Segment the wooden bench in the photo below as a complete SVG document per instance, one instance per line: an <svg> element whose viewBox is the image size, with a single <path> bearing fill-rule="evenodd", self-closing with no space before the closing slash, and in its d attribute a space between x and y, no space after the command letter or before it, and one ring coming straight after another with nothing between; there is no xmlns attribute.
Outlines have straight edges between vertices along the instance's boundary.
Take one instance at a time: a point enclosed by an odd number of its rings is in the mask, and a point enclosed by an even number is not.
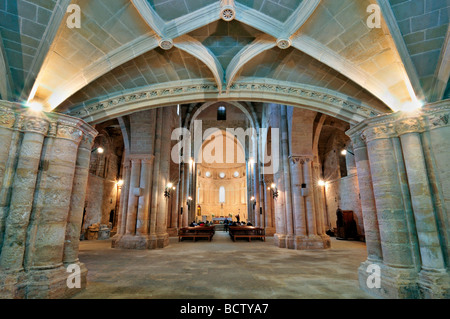
<svg viewBox="0 0 450 319"><path fill-rule="evenodd" d="M249 242L250 242L252 238L258 238L264 241L265 241L265 230L262 228L247 226L230 226L229 229L229 234L233 241L235 242L237 238L248 238Z"/></svg>
<svg viewBox="0 0 450 319"><path fill-rule="evenodd" d="M204 226L198 226L196 227L189 227L181 228L179 231L179 242L184 238L193 238L193 241L196 241L197 238L208 238L208 241L212 241L211 240L215 233L215 227L213 226L208 227Z"/></svg>

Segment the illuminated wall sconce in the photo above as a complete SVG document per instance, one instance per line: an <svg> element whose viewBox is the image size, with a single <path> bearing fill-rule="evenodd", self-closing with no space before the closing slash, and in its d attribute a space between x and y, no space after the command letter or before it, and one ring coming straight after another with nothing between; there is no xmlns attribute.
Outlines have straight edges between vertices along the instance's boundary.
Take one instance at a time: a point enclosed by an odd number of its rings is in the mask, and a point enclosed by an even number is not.
<svg viewBox="0 0 450 319"><path fill-rule="evenodd" d="M174 190L175 192L176 188L172 183L169 183L166 187L164 194L164 195L166 198L170 198L171 194L171 191Z"/></svg>
<svg viewBox="0 0 450 319"><path fill-rule="evenodd" d="M319 180L318 182L318 186L323 187L325 187L327 184L328 183L323 180Z"/></svg>
<svg viewBox="0 0 450 319"><path fill-rule="evenodd" d="M273 199L276 200L278 198L279 194L278 190L275 183L272 183L271 187L268 187L268 191L269 189L272 193Z"/></svg>
<svg viewBox="0 0 450 319"><path fill-rule="evenodd" d="M116 181L118 182L116 183L118 188L121 189L123 187L124 183L124 181L122 180L118 180L120 181Z"/></svg>
<svg viewBox="0 0 450 319"><path fill-rule="evenodd" d="M104 152L104 148L100 147L94 149L90 152L92 153L97 152L99 154L103 154Z"/></svg>
<svg viewBox="0 0 450 319"><path fill-rule="evenodd" d="M354 156L354 153L348 150L344 149L343 151L342 149L341 155L346 156L347 154L348 153Z"/></svg>
<svg viewBox="0 0 450 319"><path fill-rule="evenodd" d="M255 197L252 196L250 201L251 201L253 209L255 209L256 205L256 201Z"/></svg>
<svg viewBox="0 0 450 319"><path fill-rule="evenodd" d="M190 195L187 199L186 204L189 208L193 199Z"/></svg>

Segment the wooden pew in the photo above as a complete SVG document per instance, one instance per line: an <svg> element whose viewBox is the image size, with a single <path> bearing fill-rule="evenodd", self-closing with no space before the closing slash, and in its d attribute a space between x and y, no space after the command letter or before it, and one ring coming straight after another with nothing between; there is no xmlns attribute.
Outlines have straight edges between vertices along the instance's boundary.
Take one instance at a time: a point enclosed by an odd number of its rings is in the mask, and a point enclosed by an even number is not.
<svg viewBox="0 0 450 319"><path fill-rule="evenodd" d="M246 226L230 226L229 229L229 234L233 241L235 242L237 238L248 238L248 239L250 243L252 238L258 238L264 241L265 241L265 229L256 227Z"/></svg>
<svg viewBox="0 0 450 319"><path fill-rule="evenodd" d="M193 241L196 241L196 238L208 238L208 241L212 241L211 240L215 233L215 227L213 226L205 227L207 226L198 226L196 227L189 227L181 228L179 231L179 242L184 238L193 238Z"/></svg>

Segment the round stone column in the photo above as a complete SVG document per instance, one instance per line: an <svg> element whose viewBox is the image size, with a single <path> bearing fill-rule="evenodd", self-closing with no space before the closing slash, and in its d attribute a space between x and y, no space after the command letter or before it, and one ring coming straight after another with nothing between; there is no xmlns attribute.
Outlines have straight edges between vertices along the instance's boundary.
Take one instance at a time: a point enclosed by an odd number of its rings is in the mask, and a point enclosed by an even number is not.
<svg viewBox="0 0 450 319"><path fill-rule="evenodd" d="M123 179L124 181L120 205L120 213L118 229L118 234L117 240L121 236L125 235L126 231L126 225L127 213L129 193L130 188L131 176L130 178L131 172L131 162L127 158L124 162L123 167L124 174Z"/></svg>
<svg viewBox="0 0 450 319"><path fill-rule="evenodd" d="M295 226L296 245L307 238L307 227L304 197L302 196L303 166L304 161L301 157L293 156L290 158L291 172L292 188L293 214L294 214Z"/></svg>
<svg viewBox="0 0 450 319"><path fill-rule="evenodd" d="M16 116L14 112L8 107L0 105L0 175L0 252L2 244L5 228L6 216L7 216L6 212L7 206L6 208L7 195L9 186L7 181L4 185L5 179L5 175L7 174L7 170L10 170L8 166L12 166L12 161L8 164L12 147L13 140L14 128L16 120Z"/></svg>
<svg viewBox="0 0 450 319"><path fill-rule="evenodd" d="M153 156L149 159L143 159L141 163L141 168L140 187L143 191L142 195L139 199L138 211L137 222L137 230L136 234L141 236L145 236L149 234L150 210L150 198L151 186L153 171L153 166L154 158Z"/></svg>
<svg viewBox="0 0 450 319"><path fill-rule="evenodd" d="M312 162L310 158L306 158L303 167L304 182L306 185L306 189L307 193L305 197L306 207L307 226L308 236L313 237L317 236L316 216L315 207L314 196L313 183L312 166Z"/></svg>
<svg viewBox="0 0 450 319"><path fill-rule="evenodd" d="M413 258L411 254L411 247L408 232L408 227L406 217L404 211L404 205L401 187L401 182L399 179L393 142L391 138L396 135L392 127L383 126L379 127L369 128L363 133L367 141L367 148L369 157L372 180L380 230L381 243L383 254L383 260L385 264L392 267L409 268L413 265Z"/></svg>
<svg viewBox="0 0 450 319"><path fill-rule="evenodd" d="M24 134L13 184L11 194L9 214L6 220L6 225L2 249L0 256L0 267L4 270L19 270L23 267L26 244L27 230L29 224L36 184L39 168L44 140L49 128L49 121L44 117L26 117L23 127Z"/></svg>
<svg viewBox="0 0 450 319"><path fill-rule="evenodd" d="M83 133L75 124L66 120L62 121L58 120L56 124L57 126L56 136L48 139L53 139L53 143L46 147L46 155L44 159L44 173L39 177L38 189L39 187L37 202L33 214L32 222L34 227L31 227L29 234L35 233L31 237L30 244L34 248L28 250L27 265L33 269L48 269L61 267L63 263L64 244L66 236L66 227L68 220L72 194L72 188L74 184L74 178L78 149Z"/></svg>
<svg viewBox="0 0 450 319"><path fill-rule="evenodd" d="M96 133L92 132L84 132L78 151L75 170L69 214L67 221L63 262L66 266L80 262L78 259L80 236L87 187L91 152L93 143Z"/></svg>
<svg viewBox="0 0 450 319"><path fill-rule="evenodd" d="M141 195L140 183L141 159L131 159L130 187L129 192L128 205L127 214L126 231L126 235L136 235L137 211L138 199Z"/></svg>
<svg viewBox="0 0 450 319"><path fill-rule="evenodd" d="M408 118L400 121L396 123L396 129L401 141L411 199L418 239L421 259L421 280L425 282L425 286L430 286L431 291L434 283L438 281L440 277L445 277L446 272L444 258L440 242L435 209L433 202L427 171L420 132L423 132L423 125L418 118Z"/></svg>
<svg viewBox="0 0 450 319"><path fill-rule="evenodd" d="M382 253L379 227L372 182L372 180L366 142L361 138L360 134L356 134L351 136L354 150L360 194L363 217L366 244L368 255L368 261L371 262L382 260Z"/></svg>

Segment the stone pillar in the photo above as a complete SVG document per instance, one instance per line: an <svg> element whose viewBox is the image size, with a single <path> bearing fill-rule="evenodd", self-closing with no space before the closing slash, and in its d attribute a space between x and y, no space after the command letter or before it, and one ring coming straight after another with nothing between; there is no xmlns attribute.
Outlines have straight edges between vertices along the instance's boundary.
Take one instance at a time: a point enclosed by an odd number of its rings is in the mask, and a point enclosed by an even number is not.
<svg viewBox="0 0 450 319"><path fill-rule="evenodd" d="M302 243L307 237L307 227L305 206L304 197L302 196L303 172L303 166L304 160L300 157L296 156L292 156L290 159L292 184L292 191L293 211L295 222L295 249L303 249Z"/></svg>
<svg viewBox="0 0 450 319"><path fill-rule="evenodd" d="M304 183L306 184L306 188L304 189L307 193L305 196L306 209L307 227L308 237L314 238L317 234L316 216L314 198L313 184L312 167L312 161L310 158L306 158L303 167Z"/></svg>
<svg viewBox="0 0 450 319"><path fill-rule="evenodd" d="M25 252L27 228L29 224L33 203L33 197L35 190L44 139L49 129L49 121L40 117L30 117L25 120L23 128L24 134L14 180L11 194L9 214L6 220L6 226L4 236L3 244L0 256L0 268L5 271L18 271L23 268Z"/></svg>
<svg viewBox="0 0 450 319"><path fill-rule="evenodd" d="M315 204L316 215L316 219L317 235L322 237L326 237L326 235L324 229L324 213L320 195L321 193L321 186L318 185L318 181L319 181L321 176L319 170L320 172L320 165L317 161L313 161L313 170L314 176L313 180L315 181L313 185L314 198Z"/></svg>
<svg viewBox="0 0 450 319"><path fill-rule="evenodd" d="M138 199L142 194L142 191L140 187L140 183L141 159L131 159L130 187L129 192L128 205L127 212L126 231L126 235L130 236L134 236L136 233L137 213Z"/></svg>
<svg viewBox="0 0 450 319"><path fill-rule="evenodd" d="M397 122L396 129L401 141L408 182L418 239L421 261L421 270L419 274L419 284L424 295L428 297L436 297L441 298L445 296L440 286L435 283L445 281L447 278L443 253L441 247L437 225L436 214L430 187L420 133L423 131L423 126L420 120L416 118L409 118Z"/></svg>
<svg viewBox="0 0 450 319"><path fill-rule="evenodd" d="M136 231L136 235L141 236L145 236L149 235L150 211L150 201L152 176L153 172L153 166L154 158L153 156L149 159L143 159L141 162L141 168L140 187L143 191L142 195L139 199L138 210L137 224Z"/></svg>
<svg viewBox="0 0 450 319"><path fill-rule="evenodd" d="M33 112L12 103L7 103L10 115L14 113L14 125L9 127L14 131L11 137L11 152L6 160L8 172L7 184L12 183L10 192L2 192L2 207L9 207L9 210L3 210L5 227L2 235L4 239L0 247L0 298L61 298L70 296L80 291L79 289L68 289L67 282L66 262L80 267L82 290L86 285L86 268L78 262L78 245L87 179L87 171L90 157L89 150L78 152L80 140L90 136L92 140L97 133L81 120L54 113ZM1 119L2 126L10 123Z"/></svg>
<svg viewBox="0 0 450 319"><path fill-rule="evenodd" d="M358 133L354 135L350 136L352 140L355 157L355 163L357 168L357 172L361 201L365 234L365 238L368 255L367 264L363 269L367 269L368 264L382 260L382 254L380 238L380 233L374 196L372 183L372 179L367 151L367 146L365 142Z"/></svg>
<svg viewBox="0 0 450 319"><path fill-rule="evenodd" d="M115 240L119 240L126 232L127 206L128 208L129 191L130 187L131 163L130 161L126 159L123 165L124 165L123 169L124 173L123 180L124 181L123 188L121 193L120 206L120 212L117 237L113 239L113 244Z"/></svg>
<svg viewBox="0 0 450 319"><path fill-rule="evenodd" d="M294 220L292 204L291 179L289 160L289 147L288 142L289 138L288 134L289 134L287 118L287 113L286 106L282 106L281 109L281 152L282 156L280 161L284 167L283 171L284 175L284 193L285 203L286 225L286 248L290 249L294 249Z"/></svg>
<svg viewBox="0 0 450 319"><path fill-rule="evenodd" d="M4 236L8 206L7 205L13 177L14 166L16 159L16 155L17 141L20 133L18 131L16 120L16 115L14 111L7 107L0 104L0 253Z"/></svg>
<svg viewBox="0 0 450 319"><path fill-rule="evenodd" d="M79 147L76 162L70 206L67 226L66 231L63 262L66 267L72 264L76 264L81 265L78 258L80 237L85 200L89 173L89 168L91 152L93 141L96 134L92 132L85 132Z"/></svg>
<svg viewBox="0 0 450 319"><path fill-rule="evenodd" d="M389 297L417 297L416 291L414 259L412 253L412 244L409 235L409 230L406 216L401 184L398 173L398 169L396 161L394 143L392 139L395 135L394 129L390 126L372 127L366 129L363 133L366 139L377 211L383 257L382 280L384 289ZM360 276L360 281L363 288L365 284Z"/></svg>

